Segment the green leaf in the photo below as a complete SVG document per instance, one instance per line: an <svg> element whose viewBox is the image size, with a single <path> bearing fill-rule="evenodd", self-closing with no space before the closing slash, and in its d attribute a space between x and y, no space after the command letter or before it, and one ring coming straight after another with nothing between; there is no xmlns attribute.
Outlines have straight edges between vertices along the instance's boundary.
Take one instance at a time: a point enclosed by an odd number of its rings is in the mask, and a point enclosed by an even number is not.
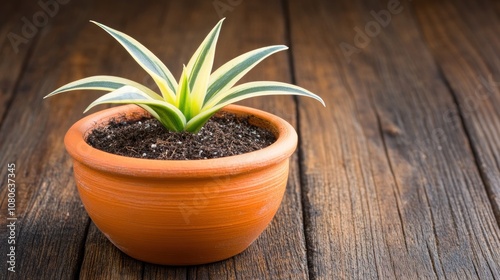
<svg viewBox="0 0 500 280"><path fill-rule="evenodd" d="M186 120L184 116L173 106L167 103L163 102L164 103L146 104L148 105L137 104L147 110L153 116L168 130L176 132L180 132L185 130Z"/></svg>
<svg viewBox="0 0 500 280"><path fill-rule="evenodd" d="M186 67L184 67L183 70L180 81L180 83L177 90L176 97L176 107L183 113L187 120L191 119L190 118L191 113L190 100L191 96L190 95L190 89L189 89L187 73Z"/></svg>
<svg viewBox="0 0 500 280"><path fill-rule="evenodd" d="M187 66L187 74L189 78L189 86L192 96L191 109L193 114L197 114L201 110L207 89L214 61L216 44L220 31L222 23L225 19L221 19L206 37L195 53L192 56Z"/></svg>
<svg viewBox="0 0 500 280"><path fill-rule="evenodd" d="M150 89L142 85L131 80L119 77L100 75L102 76L94 76L81 79L67 84L55 90L43 98L50 97L60 93L71 91L80 90L95 90L112 91L120 88L126 85L134 87L142 91L154 99L159 100L163 100L162 97Z"/></svg>
<svg viewBox="0 0 500 280"><path fill-rule="evenodd" d="M173 103L175 99L175 92L177 87L177 83L171 72L168 69L154 54L135 39L119 31L113 29L95 21L91 21L103 29L118 41L129 53L134 59L154 80L160 89L165 100L170 103Z"/></svg>
<svg viewBox="0 0 500 280"><path fill-rule="evenodd" d="M315 99L322 103L325 107L324 101L317 95L307 90L297 86L285 83L277 82L250 82L235 87L217 96L216 105L212 107L204 106L201 113L192 118L186 125L186 130L192 132L198 131L209 118L216 112L225 106L245 99L259 96L274 95L296 95L310 97Z"/></svg>
<svg viewBox="0 0 500 280"><path fill-rule="evenodd" d="M172 131L183 131L186 123L186 120L182 112L174 106L161 100L155 100L145 93L136 88L129 86L125 86L104 95L97 99L88 106L85 112L94 107L101 104L134 104L139 105L149 111L156 118L168 129Z"/></svg>
<svg viewBox="0 0 500 280"><path fill-rule="evenodd" d="M253 97L268 95L296 95L310 97L319 101L324 106L326 106L323 100L317 95L301 87L290 84L280 82L262 81L252 82L239 85L217 95L214 99L215 107L224 106L231 103L237 102L241 100ZM202 111L211 110L211 107L207 104Z"/></svg>
<svg viewBox="0 0 500 280"><path fill-rule="evenodd" d="M275 46L270 46L257 49L241 55L229 61L212 73L210 77L209 85L206 96L205 95L204 105L210 102L210 100L220 92L223 92L231 87L260 62L269 56L279 51L285 50L289 48L280 44Z"/></svg>
<svg viewBox="0 0 500 280"><path fill-rule="evenodd" d="M185 127L185 131L187 131L191 133L197 133L210 118L213 114L215 114L218 110L222 108L222 107L219 108L215 110L212 110L200 113L187 122L186 126Z"/></svg>

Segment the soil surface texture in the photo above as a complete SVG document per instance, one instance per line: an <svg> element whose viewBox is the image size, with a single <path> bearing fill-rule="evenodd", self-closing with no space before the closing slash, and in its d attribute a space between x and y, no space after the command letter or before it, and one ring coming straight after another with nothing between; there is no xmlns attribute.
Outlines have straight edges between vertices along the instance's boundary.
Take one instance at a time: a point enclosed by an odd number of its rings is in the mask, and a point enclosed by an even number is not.
<svg viewBox="0 0 500 280"><path fill-rule="evenodd" d="M138 158L168 160L193 160L219 158L246 153L265 148L276 141L274 134L267 130L253 125L248 122L248 118L239 118L232 114L224 113L212 117L198 133L178 132L171 132L165 129L157 119L145 117L132 121L127 121L123 119L113 119L106 125L93 129L86 138L86 142L93 147L109 153L125 156Z"/></svg>

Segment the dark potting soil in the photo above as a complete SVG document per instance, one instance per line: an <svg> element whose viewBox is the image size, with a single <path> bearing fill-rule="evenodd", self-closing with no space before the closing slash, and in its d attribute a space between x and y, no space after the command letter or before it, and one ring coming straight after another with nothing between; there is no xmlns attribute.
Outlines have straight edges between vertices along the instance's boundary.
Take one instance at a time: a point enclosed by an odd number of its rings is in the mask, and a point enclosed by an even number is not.
<svg viewBox="0 0 500 280"><path fill-rule="evenodd" d="M134 121L127 121L123 119L113 119L106 125L93 129L87 137L86 142L93 147L107 152L119 155L138 158L172 160L189 160L217 158L247 153L267 147L276 141L274 134L267 130L250 124L247 118L239 118L232 114L224 113L211 118L198 133L178 132L170 132L163 127L157 119L145 117Z"/></svg>

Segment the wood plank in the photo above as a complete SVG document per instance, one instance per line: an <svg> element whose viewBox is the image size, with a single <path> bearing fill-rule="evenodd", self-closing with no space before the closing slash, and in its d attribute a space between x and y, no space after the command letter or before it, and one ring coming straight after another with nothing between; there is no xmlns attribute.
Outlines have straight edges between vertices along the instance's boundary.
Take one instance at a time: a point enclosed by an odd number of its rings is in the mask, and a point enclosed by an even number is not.
<svg viewBox="0 0 500 280"><path fill-rule="evenodd" d="M70 116L72 112L69 106L63 106L50 115L47 104L41 104L41 99L53 85L47 74L55 61L59 61L67 47L55 48L57 44L66 45L71 42L72 34L78 33L78 26L72 23L72 19L78 19L86 5L74 3L74 10L61 10L59 14L51 19L44 28L39 30L36 46L28 63L22 67L12 64L12 69L2 69L10 81L17 85L11 87L13 99L3 121L2 130L0 134L0 155L1 177L6 178L5 173L7 164L12 162L16 164L16 215L18 219L16 229L16 273L7 274L8 279L27 278L49 279L74 277L77 273L82 243L88 221L81 204L78 200L72 180L71 166L63 148L62 139L65 131L73 121ZM6 212L6 189L2 187L2 214ZM33 13L33 8L20 10L20 14ZM17 58L21 59L27 50L21 49ZM50 34L59 33L59 39L51 39ZM5 237L3 230L0 238ZM64 25L57 22L67 22Z"/></svg>
<svg viewBox="0 0 500 280"><path fill-rule="evenodd" d="M133 35L164 59L176 76L199 42L219 17L211 1L161 3L152 0L146 3L120 2L120 13L110 13L117 2L102 1L98 3L69 2L17 56L5 40L0 48L1 91L0 96L0 178L6 178L6 163L16 162L18 226L17 231L18 273L7 277L47 279L62 278L129 278L166 279L221 278L265 279L344 278L500 278L499 235L498 223L499 159L498 83L499 79L498 3L489 1L463 2L402 2L403 12L393 15L390 23L347 61L338 44L342 42L353 43L356 26L361 27L374 20L369 11L387 9L387 1L305 1L295 0L276 2L241 1L227 11L217 57L217 65L245 51L266 45L282 43L288 39L284 17L289 12L295 77L299 84L325 97L329 106L325 110L315 102L299 98L299 123L293 98L260 98L243 103L276 113L299 126L301 135L300 168L296 154L284 203L272 224L247 251L226 261L195 267L172 267L144 264L122 254L90 223L76 193L69 158L64 151L62 137L69 126L82 116L81 112L99 93L77 94L41 101L41 97L58 86L78 78L98 74L122 75L147 84L151 82L146 75L108 35L87 22L90 17ZM277 54L253 71L246 80L268 80L293 81L286 54ZM37 4L20 1L29 8L20 8L18 2L8 2L1 13L9 16L0 18L0 34L5 34L24 15L30 15L39 10ZM6 188L1 188L0 212L7 213ZM306 236L303 232L301 186L306 220ZM6 240L6 232L0 230L0 240ZM306 237L308 251L309 271L306 262ZM182 19L189 19L185 25L179 25Z"/></svg>
<svg viewBox="0 0 500 280"><path fill-rule="evenodd" d="M442 113L457 107L422 39L408 6L402 3L387 25L374 30L371 36L355 45L356 27L364 28L366 24L377 25L370 11L388 10L386 1L308 1L292 0L290 4L294 65L302 65L295 69L298 84L314 90L325 98L329 107L325 110L313 110L310 101L299 100L302 164L305 175L302 186L304 192L306 227L310 274L314 278L370 279L417 278L498 278L499 264L499 230L495 220L463 126L451 127L443 120ZM356 52L346 57L339 45L342 41L358 48ZM441 134L452 140L439 146L435 141ZM446 16L438 22L447 22Z"/></svg>
<svg viewBox="0 0 500 280"><path fill-rule="evenodd" d="M0 47L0 73L3 73L0 77L0 124L1 124L9 108L8 108L13 98L13 93L23 73L23 68L30 56L30 51L36 41L36 36L37 32L31 32L26 26L26 30L23 29L25 24L22 19L29 17L41 8L34 4L36 3L21 1L10 1L2 4L2 8L0 12L0 36L1 40Z"/></svg>
<svg viewBox="0 0 500 280"><path fill-rule="evenodd" d="M86 237L84 259L80 269L79 279L132 279L141 279L143 270L143 266L142 263L124 254L106 239L93 223L91 223L88 234Z"/></svg>
<svg viewBox="0 0 500 280"><path fill-rule="evenodd" d="M438 3L428 3L417 5L415 11L429 46L452 91L459 106L458 111L445 112L444 116L451 126L456 127L464 123L483 179L495 212L496 218L500 223L500 145L498 141L500 137L500 76L500 20L489 1L463 2L455 2L443 1ZM443 23L439 29L433 28L442 16L450 19ZM442 139L447 142L452 139ZM457 40L462 43L456 45Z"/></svg>
<svg viewBox="0 0 500 280"><path fill-rule="evenodd" d="M83 108L98 95L91 93L55 98L42 102L42 97L59 86L72 80L93 74L108 67L109 63L105 60L97 61L91 60L113 43L103 33L101 38L107 38L107 43L100 44L99 36L93 36L95 29L90 33L89 15L112 18L114 14L104 15L100 12L101 6L85 2L71 2L60 11L40 33L37 45L16 90L10 110L6 116L0 137L1 167L6 166L8 162L15 162L17 170L17 209L20 225L17 229L17 263L18 273L9 275L13 279L17 276L28 279L66 279L78 276L82 259L89 220L78 197L73 179L70 159L64 150L63 137L69 126L82 117ZM2 214L7 205L2 201ZM6 170L2 168L2 179ZM6 196L2 187L2 198Z"/></svg>

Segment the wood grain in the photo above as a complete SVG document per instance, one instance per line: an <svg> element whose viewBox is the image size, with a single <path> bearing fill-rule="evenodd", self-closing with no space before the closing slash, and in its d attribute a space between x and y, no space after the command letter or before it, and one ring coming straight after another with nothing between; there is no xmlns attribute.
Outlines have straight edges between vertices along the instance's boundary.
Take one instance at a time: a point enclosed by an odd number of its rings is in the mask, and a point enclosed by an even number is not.
<svg viewBox="0 0 500 280"><path fill-rule="evenodd" d="M36 5L22 1L11 1L3 3L0 15L0 36L1 40L0 51L0 73L3 73L0 76L0 124L1 124L8 110L8 107L13 98L13 93L15 92L23 73L23 69L29 60L31 51L38 37L35 32L31 33L27 32L23 33L23 23L22 18L33 14L36 10Z"/></svg>
<svg viewBox="0 0 500 280"><path fill-rule="evenodd" d="M93 223L91 223L88 234L86 238L84 258L80 268L79 279L141 279L143 270L143 263L136 260L124 254L110 242L106 239Z"/></svg>
<svg viewBox="0 0 500 280"><path fill-rule="evenodd" d="M6 35L10 32L22 33L22 17L32 18L41 8L37 1L6 1L0 11L0 171L1 180L7 177L7 163L16 162L17 274L7 273L5 262L0 267L0 279L452 279L500 279L500 151L498 141L500 137L500 51L500 3L489 0L470 1L302 0L264 1L81 1L73 0L65 4L17 53ZM277 97L252 99L241 103L272 112L286 119L299 129L299 151L293 156L289 183L282 206L270 226L248 250L228 260L207 265L190 267L173 267L148 264L134 260L117 250L91 222L81 204L74 184L70 158L64 150L62 139L69 126L82 117L83 109L101 93L85 92L70 94L42 101L42 97L59 86L79 78L102 74L123 76L153 87L153 81L110 36L87 21L93 19L132 35L159 56L177 77L193 52L221 16L226 17L217 50L216 66L246 51L273 44L287 44L291 49L268 58L244 79L294 82L322 96L327 103L327 109L307 98ZM0 253L5 256L7 192L2 180L0 192ZM343 53L340 43L347 43L357 48L349 56ZM384 22L389 3L397 3L395 12ZM368 23L374 36L361 35ZM378 27L375 13L384 24Z"/></svg>
<svg viewBox="0 0 500 280"><path fill-rule="evenodd" d="M472 143L472 148L496 215L497 221L500 221L500 145L498 139L500 139L500 78L500 40L498 34L500 34L500 20L497 14L491 9L488 1L480 1L472 3L452 3L448 1L444 1L438 4L417 5L415 11L431 51L437 62L458 105L457 111L446 112L445 118L455 127L459 126L463 123ZM438 29L433 28L442 17L449 19Z"/></svg>
<svg viewBox="0 0 500 280"><path fill-rule="evenodd" d="M397 278L498 278L499 231L488 200L485 186L475 165L475 159L463 126L453 127L443 119L443 112L457 109L453 98L421 36L408 6L402 8L400 13L393 14L389 24L370 37L348 61L339 46L343 41L354 45L357 27L363 28L374 19L370 12L388 9L383 1L312 1L307 4L301 1L291 1L292 35L295 65L303 65L295 69L298 84L312 89L326 98L330 110L311 110L308 102L300 101L300 116L304 177L303 191L305 196L306 227L310 268L313 278L328 279L335 277L348 279ZM450 140L445 143L436 142L441 136Z"/></svg>
<svg viewBox="0 0 500 280"><path fill-rule="evenodd" d="M80 12L85 10L85 4L74 3L74 12L63 10L44 27L38 31L36 42L28 63L20 68L13 63L11 69L2 68L2 73L8 76L17 72L19 77L13 78L17 86L13 87L12 98L2 124L2 131L0 135L1 165L1 178L5 178L5 168L10 161L16 164L16 212L18 217L16 232L16 274L8 273L10 279L34 278L45 279L56 278L61 279L74 277L79 269L79 258L85 236L88 219L77 197L72 179L71 164L65 153L61 137L69 125L75 121L77 117L70 106L62 100L54 103L60 105L50 112L48 103L41 104L42 97L54 86L53 81L58 77L47 75L68 50L72 38L79 30L72 20L80 18ZM2 218L2 228L5 228L3 216L7 208L6 191L2 184L2 200L1 204ZM21 10L19 14L30 15L37 11L36 7L25 10ZM19 56L7 58L9 60L24 63L20 50ZM51 31L61 35L57 38L50 38ZM6 240L3 229L1 239ZM18 22L13 22L11 27L17 26ZM75 102L82 101L78 97ZM2 273L7 272L6 266ZM60 48L53 47L60 44Z"/></svg>

